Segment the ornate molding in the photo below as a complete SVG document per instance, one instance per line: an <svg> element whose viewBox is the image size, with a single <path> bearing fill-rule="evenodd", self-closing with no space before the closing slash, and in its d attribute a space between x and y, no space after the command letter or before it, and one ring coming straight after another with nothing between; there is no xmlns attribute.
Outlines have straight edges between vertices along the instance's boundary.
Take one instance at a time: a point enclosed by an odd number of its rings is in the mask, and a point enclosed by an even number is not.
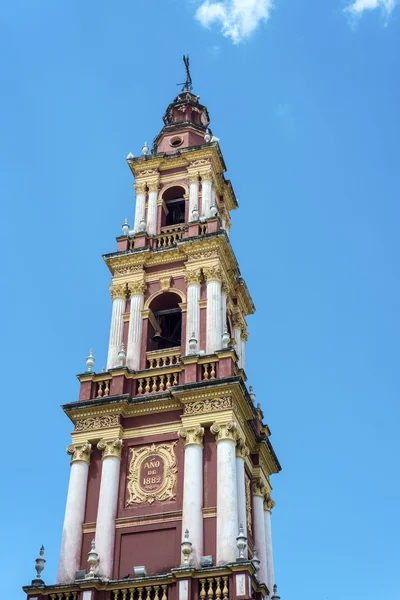
<svg viewBox="0 0 400 600"><path fill-rule="evenodd" d="M216 442L224 440L231 440L236 442L238 438L238 430L236 422L232 421L228 421L227 423L215 423L211 426L210 430L212 434L216 435Z"/></svg>
<svg viewBox="0 0 400 600"><path fill-rule="evenodd" d="M200 425L190 428L181 427L181 428L178 432L179 437L183 438L185 441L185 447L191 445L197 445L202 446L203 439L204 433L204 428Z"/></svg>
<svg viewBox="0 0 400 600"><path fill-rule="evenodd" d="M201 269L199 268L197 269L187 269L184 274L185 281L187 286L193 284L199 285L201 284L202 276Z"/></svg>
<svg viewBox="0 0 400 600"><path fill-rule="evenodd" d="M199 176L196 172L196 174L190 174L188 178L189 184L194 183L199 183Z"/></svg>
<svg viewBox="0 0 400 600"><path fill-rule="evenodd" d="M240 437L239 438L237 442L236 452L236 456L244 459L249 456L249 450L245 442L244 438Z"/></svg>
<svg viewBox="0 0 400 600"><path fill-rule="evenodd" d="M205 279L207 283L210 281L217 281L222 282L222 270L220 266L216 265L212 266L206 267L203 267L203 272Z"/></svg>
<svg viewBox="0 0 400 600"><path fill-rule="evenodd" d="M121 455L123 443L120 438L117 438L109 440L105 439L100 440L97 445L97 448L102 451L102 457L103 459L110 456L118 458L121 458Z"/></svg>
<svg viewBox="0 0 400 600"><path fill-rule="evenodd" d="M92 446L89 442L85 442L80 444L70 444L66 450L67 454L72 455L71 463L75 461L82 461L90 463L90 457L92 450Z"/></svg>
<svg viewBox="0 0 400 600"><path fill-rule="evenodd" d="M252 522L252 514L251 491L251 483L249 478L246 474L245 476L245 480L246 500L246 515L247 531L251 534L253 533Z"/></svg>
<svg viewBox="0 0 400 600"><path fill-rule="evenodd" d="M253 496L259 496L264 497L265 491L265 487L263 482L261 478L259 476L258 478L254 478L252 481L252 488Z"/></svg>
<svg viewBox="0 0 400 600"><path fill-rule="evenodd" d="M148 188L149 192L158 192L159 190L159 182L157 181L155 182L149 182L148 184Z"/></svg>
<svg viewBox="0 0 400 600"><path fill-rule="evenodd" d="M75 424L75 431L87 431L101 429L120 425L119 424L119 417L116 413L115 415L102 415L90 418L85 419L77 420Z"/></svg>
<svg viewBox="0 0 400 600"><path fill-rule="evenodd" d="M164 276L159 279L160 284L162 292L168 292L171 288L171 282L172 276Z"/></svg>
<svg viewBox="0 0 400 600"><path fill-rule="evenodd" d="M266 494L264 498L264 510L267 511L271 512L274 507L275 507L275 503L273 499L271 498L270 494Z"/></svg>
<svg viewBox="0 0 400 600"><path fill-rule="evenodd" d="M213 412L217 412L228 409L232 407L232 396L228 396L224 398L216 398L189 402L184 405L184 415L190 415L208 413Z"/></svg>
<svg viewBox="0 0 400 600"><path fill-rule="evenodd" d="M136 194L145 194L146 192L146 183L144 182L136 182L134 185L135 190Z"/></svg>
<svg viewBox="0 0 400 600"><path fill-rule="evenodd" d="M161 502L176 499L176 491L177 471L175 453L174 449L177 442L169 443L165 443L137 448L130 448L131 457L130 461L127 488L129 495L127 502L127 506L134 504Z"/></svg>
<svg viewBox="0 0 400 600"><path fill-rule="evenodd" d="M110 286L110 294L112 299L121 298L125 300L127 295L126 283L122 283L120 284L114 284Z"/></svg>
<svg viewBox="0 0 400 600"><path fill-rule="evenodd" d="M146 290L146 284L144 280L140 279L141 280L132 281L128 282L127 287L128 285L128 290L130 295L144 295Z"/></svg>

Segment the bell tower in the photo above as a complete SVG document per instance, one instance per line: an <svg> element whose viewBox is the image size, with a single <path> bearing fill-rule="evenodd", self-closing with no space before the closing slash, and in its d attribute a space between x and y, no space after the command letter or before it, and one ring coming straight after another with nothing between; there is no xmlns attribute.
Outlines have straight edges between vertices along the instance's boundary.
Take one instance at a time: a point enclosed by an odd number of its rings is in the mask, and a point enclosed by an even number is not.
<svg viewBox="0 0 400 600"><path fill-rule="evenodd" d="M246 385L245 352L248 337L246 319L255 309L229 240L230 212L238 207L218 141L209 128L209 112L192 90L190 79L166 110L163 127L150 150L146 142L139 157L128 155L127 162L135 181L136 203L132 229L126 220L115 251L103 257L111 276L111 321L106 372L96 372L92 350L86 360L87 370L78 376L80 384L79 399L62 407L74 428L67 452L72 462L62 536L57 583L45 585L41 575L45 560L41 549L38 577L24 588L29 600L260 600L268 596L278 600L274 578L271 532L272 491L271 476L281 468L270 442L270 432L251 388Z"/></svg>

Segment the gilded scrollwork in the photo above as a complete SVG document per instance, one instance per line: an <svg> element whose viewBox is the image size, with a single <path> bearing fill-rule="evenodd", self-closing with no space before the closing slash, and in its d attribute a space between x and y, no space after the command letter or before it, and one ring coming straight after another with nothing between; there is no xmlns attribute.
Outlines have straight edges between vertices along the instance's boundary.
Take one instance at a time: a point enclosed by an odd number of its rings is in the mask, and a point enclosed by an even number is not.
<svg viewBox="0 0 400 600"><path fill-rule="evenodd" d="M189 428L182 427L178 432L179 437L185 440L185 447L189 445L197 445L202 446L203 439L204 433L204 428L199 425L195 427Z"/></svg>
<svg viewBox="0 0 400 600"><path fill-rule="evenodd" d="M221 282L222 280L222 271L220 266L218 265L213 265L215 266L203 267L203 273L205 278L207 282L210 281L217 281Z"/></svg>
<svg viewBox="0 0 400 600"><path fill-rule="evenodd" d="M257 477L252 479L252 488L253 496L259 496L263 497L265 493L265 487L263 482L261 478Z"/></svg>
<svg viewBox="0 0 400 600"><path fill-rule="evenodd" d="M159 281L160 282L161 290L165 292L169 291L171 287L171 281L172 277L170 276L164 276L166 277L161 277Z"/></svg>
<svg viewBox="0 0 400 600"><path fill-rule="evenodd" d="M247 531L251 534L253 533L252 524L252 514L251 491L251 483L249 478L246 474L245 478L246 498L246 513Z"/></svg>
<svg viewBox="0 0 400 600"><path fill-rule="evenodd" d="M92 449L92 445L88 442L85 442L80 444L70 444L66 450L68 454L72 456L71 463L75 461L82 461L90 463L90 457Z"/></svg>
<svg viewBox="0 0 400 600"><path fill-rule="evenodd" d="M187 285L195 284L200 286L202 278L201 269L187 269L184 274L185 280Z"/></svg>
<svg viewBox="0 0 400 600"><path fill-rule="evenodd" d="M136 280L128 282L128 288L130 296L135 295L144 295L144 294L146 290L146 284L143 278L138 280Z"/></svg>
<svg viewBox="0 0 400 600"><path fill-rule="evenodd" d="M184 409L184 415L202 414L205 413L216 412L228 409L232 407L232 396L228 396L223 398L215 398L190 402L185 404Z"/></svg>
<svg viewBox="0 0 400 600"><path fill-rule="evenodd" d="M151 504L155 502L171 501L176 499L176 492L177 470L175 452L174 448L178 442L169 443L153 444L149 446L137 448L131 448L130 453L131 454L127 488L129 496L127 501L127 505L146 503Z"/></svg>
<svg viewBox="0 0 400 600"><path fill-rule="evenodd" d="M249 456L249 450L247 446L243 437L239 437L237 442L236 451L236 455L244 459Z"/></svg>
<svg viewBox="0 0 400 600"><path fill-rule="evenodd" d="M127 291L126 287L126 283L123 283L119 284L114 284L110 286L110 294L112 299L119 298L126 299Z"/></svg>
<svg viewBox="0 0 400 600"><path fill-rule="evenodd" d="M271 512L275 505L275 503L273 499L271 498L270 494L266 494L264 498L264 510Z"/></svg>
<svg viewBox="0 0 400 600"><path fill-rule="evenodd" d="M87 431L94 430L111 427L119 425L119 415L102 415L85 419L77 420L75 424L75 431Z"/></svg>

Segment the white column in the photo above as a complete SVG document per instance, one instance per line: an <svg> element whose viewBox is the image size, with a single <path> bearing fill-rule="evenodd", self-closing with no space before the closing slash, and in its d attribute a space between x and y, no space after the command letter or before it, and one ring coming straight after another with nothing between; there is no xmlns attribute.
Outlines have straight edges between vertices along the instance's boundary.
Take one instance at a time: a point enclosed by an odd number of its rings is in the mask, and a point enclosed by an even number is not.
<svg viewBox="0 0 400 600"><path fill-rule="evenodd" d="M199 303L200 299L201 283L201 269L194 269L185 271L185 278L187 286L187 310L186 333L186 354L189 354L189 340L194 332L195 338L198 342L198 348L199 350L200 332L200 307Z"/></svg>
<svg viewBox="0 0 400 600"><path fill-rule="evenodd" d="M183 501L182 518L182 540L183 542L186 529L189 531L189 539L192 544L192 551L191 560L196 568L200 568L201 558L203 554L203 516L202 512L203 504L203 448L202 441L204 433L204 428L199 425L196 427L186 429L182 427L179 432L180 437L185 438L184 467Z"/></svg>
<svg viewBox="0 0 400 600"><path fill-rule="evenodd" d="M246 363L245 358L246 352L245 354L246 346L246 342L248 338L248 336L247 332L242 332L241 337L241 365L240 365L243 370L245 370Z"/></svg>
<svg viewBox="0 0 400 600"><path fill-rule="evenodd" d="M212 201L212 183L211 178L202 178L202 216L208 218L210 215L210 209Z"/></svg>
<svg viewBox="0 0 400 600"><path fill-rule="evenodd" d="M146 286L142 278L141 280L130 282L128 284L128 289L130 293L131 302L130 307L130 318L128 331L127 352L126 365L132 370L140 370L140 364L143 322L142 317L142 312L144 304L144 294Z"/></svg>
<svg viewBox="0 0 400 600"><path fill-rule="evenodd" d="M113 299L112 306L112 312L107 363L107 370L115 367L118 361L117 356L121 348L123 337L123 318L122 316L125 311L126 303L126 284L117 284L110 287L112 299Z"/></svg>
<svg viewBox="0 0 400 600"><path fill-rule="evenodd" d="M158 188L158 184L150 184L149 187L148 207L147 220L147 229L146 227L148 233L154 235L157 233L157 210Z"/></svg>
<svg viewBox="0 0 400 600"><path fill-rule="evenodd" d="M266 547L267 569L267 585L271 595L273 591L274 579L274 572L273 559L272 544L271 521L271 513L272 509L275 503L268 494L264 503L264 519L265 533Z"/></svg>
<svg viewBox="0 0 400 600"><path fill-rule="evenodd" d="M136 184L135 189L136 187L136 205L135 209L134 232L137 233L140 228L140 222L145 216L145 205L146 193L143 185Z"/></svg>
<svg viewBox="0 0 400 600"><path fill-rule="evenodd" d="M266 546L265 534L264 513L264 501L263 494L264 490L260 481L256 479L257 480L253 480L253 513L255 546L257 550L258 559L260 560L260 569L257 576L260 581L267 584L267 569Z"/></svg>
<svg viewBox="0 0 400 600"><path fill-rule="evenodd" d="M67 448L67 453L72 455L70 477L62 535L62 539L57 579L57 583L65 583L74 581L76 571L80 569L80 564L82 541L83 534L82 527L84 521L88 475L91 449L91 444L87 443L81 444L72 444Z"/></svg>
<svg viewBox="0 0 400 600"><path fill-rule="evenodd" d="M237 327L234 327L233 332L233 334L235 342L235 350L238 356L238 364L239 368L242 368L242 350L241 333L241 329Z"/></svg>
<svg viewBox="0 0 400 600"><path fill-rule="evenodd" d="M245 477L245 457L248 456L249 452L243 440L239 438L236 450L236 468L237 490L238 512L238 530L241 524L242 525L244 534L247 538L247 519L246 500ZM248 554L248 550L246 546L245 555L247 559Z"/></svg>
<svg viewBox="0 0 400 600"><path fill-rule="evenodd" d="M224 424L214 423L211 427L211 432L216 435L217 451L217 520L216 561L218 565L234 562L237 557L236 537L238 536L238 510L237 491L236 468L236 450L237 426L235 422L230 421Z"/></svg>
<svg viewBox="0 0 400 600"><path fill-rule="evenodd" d="M97 570L97 574L102 577L112 578L113 570L114 547L115 537L115 521L116 517L119 485L120 464L122 445L122 440L117 438L112 440L102 440L97 444L97 448L103 451L99 500L96 524L95 547L98 554L99 561Z"/></svg>
<svg viewBox="0 0 400 600"><path fill-rule="evenodd" d="M206 353L209 354L221 349L222 345L222 316L221 279L221 273L219 267L215 266L216 267L207 267L203 269L204 274L207 282L207 311L206 316L207 320L206 333Z"/></svg>
<svg viewBox="0 0 400 600"><path fill-rule="evenodd" d="M227 329L227 294L228 292L226 284L222 284L221 289L221 320L222 334L224 331L226 327Z"/></svg>
<svg viewBox="0 0 400 600"><path fill-rule="evenodd" d="M189 215L188 221L190 222L193 220L192 213L193 210L196 206L199 210L199 182L197 177L190 181L189 198Z"/></svg>

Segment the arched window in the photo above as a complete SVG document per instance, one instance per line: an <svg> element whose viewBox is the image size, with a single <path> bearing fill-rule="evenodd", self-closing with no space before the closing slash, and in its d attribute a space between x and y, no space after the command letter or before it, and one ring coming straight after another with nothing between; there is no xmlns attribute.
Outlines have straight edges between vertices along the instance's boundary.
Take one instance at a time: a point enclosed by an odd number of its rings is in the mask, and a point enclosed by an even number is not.
<svg viewBox="0 0 400 600"><path fill-rule="evenodd" d="M147 351L150 351L181 347L182 325L182 313L179 304L181 300L180 296L172 292L166 292L154 298L149 307L150 311L147 347Z"/></svg>
<svg viewBox="0 0 400 600"><path fill-rule="evenodd" d="M165 206L166 212L163 213L163 217L162 226L171 226L185 223L185 216L186 204L184 196L185 192L184 188L180 186L174 186L167 189L162 196Z"/></svg>

